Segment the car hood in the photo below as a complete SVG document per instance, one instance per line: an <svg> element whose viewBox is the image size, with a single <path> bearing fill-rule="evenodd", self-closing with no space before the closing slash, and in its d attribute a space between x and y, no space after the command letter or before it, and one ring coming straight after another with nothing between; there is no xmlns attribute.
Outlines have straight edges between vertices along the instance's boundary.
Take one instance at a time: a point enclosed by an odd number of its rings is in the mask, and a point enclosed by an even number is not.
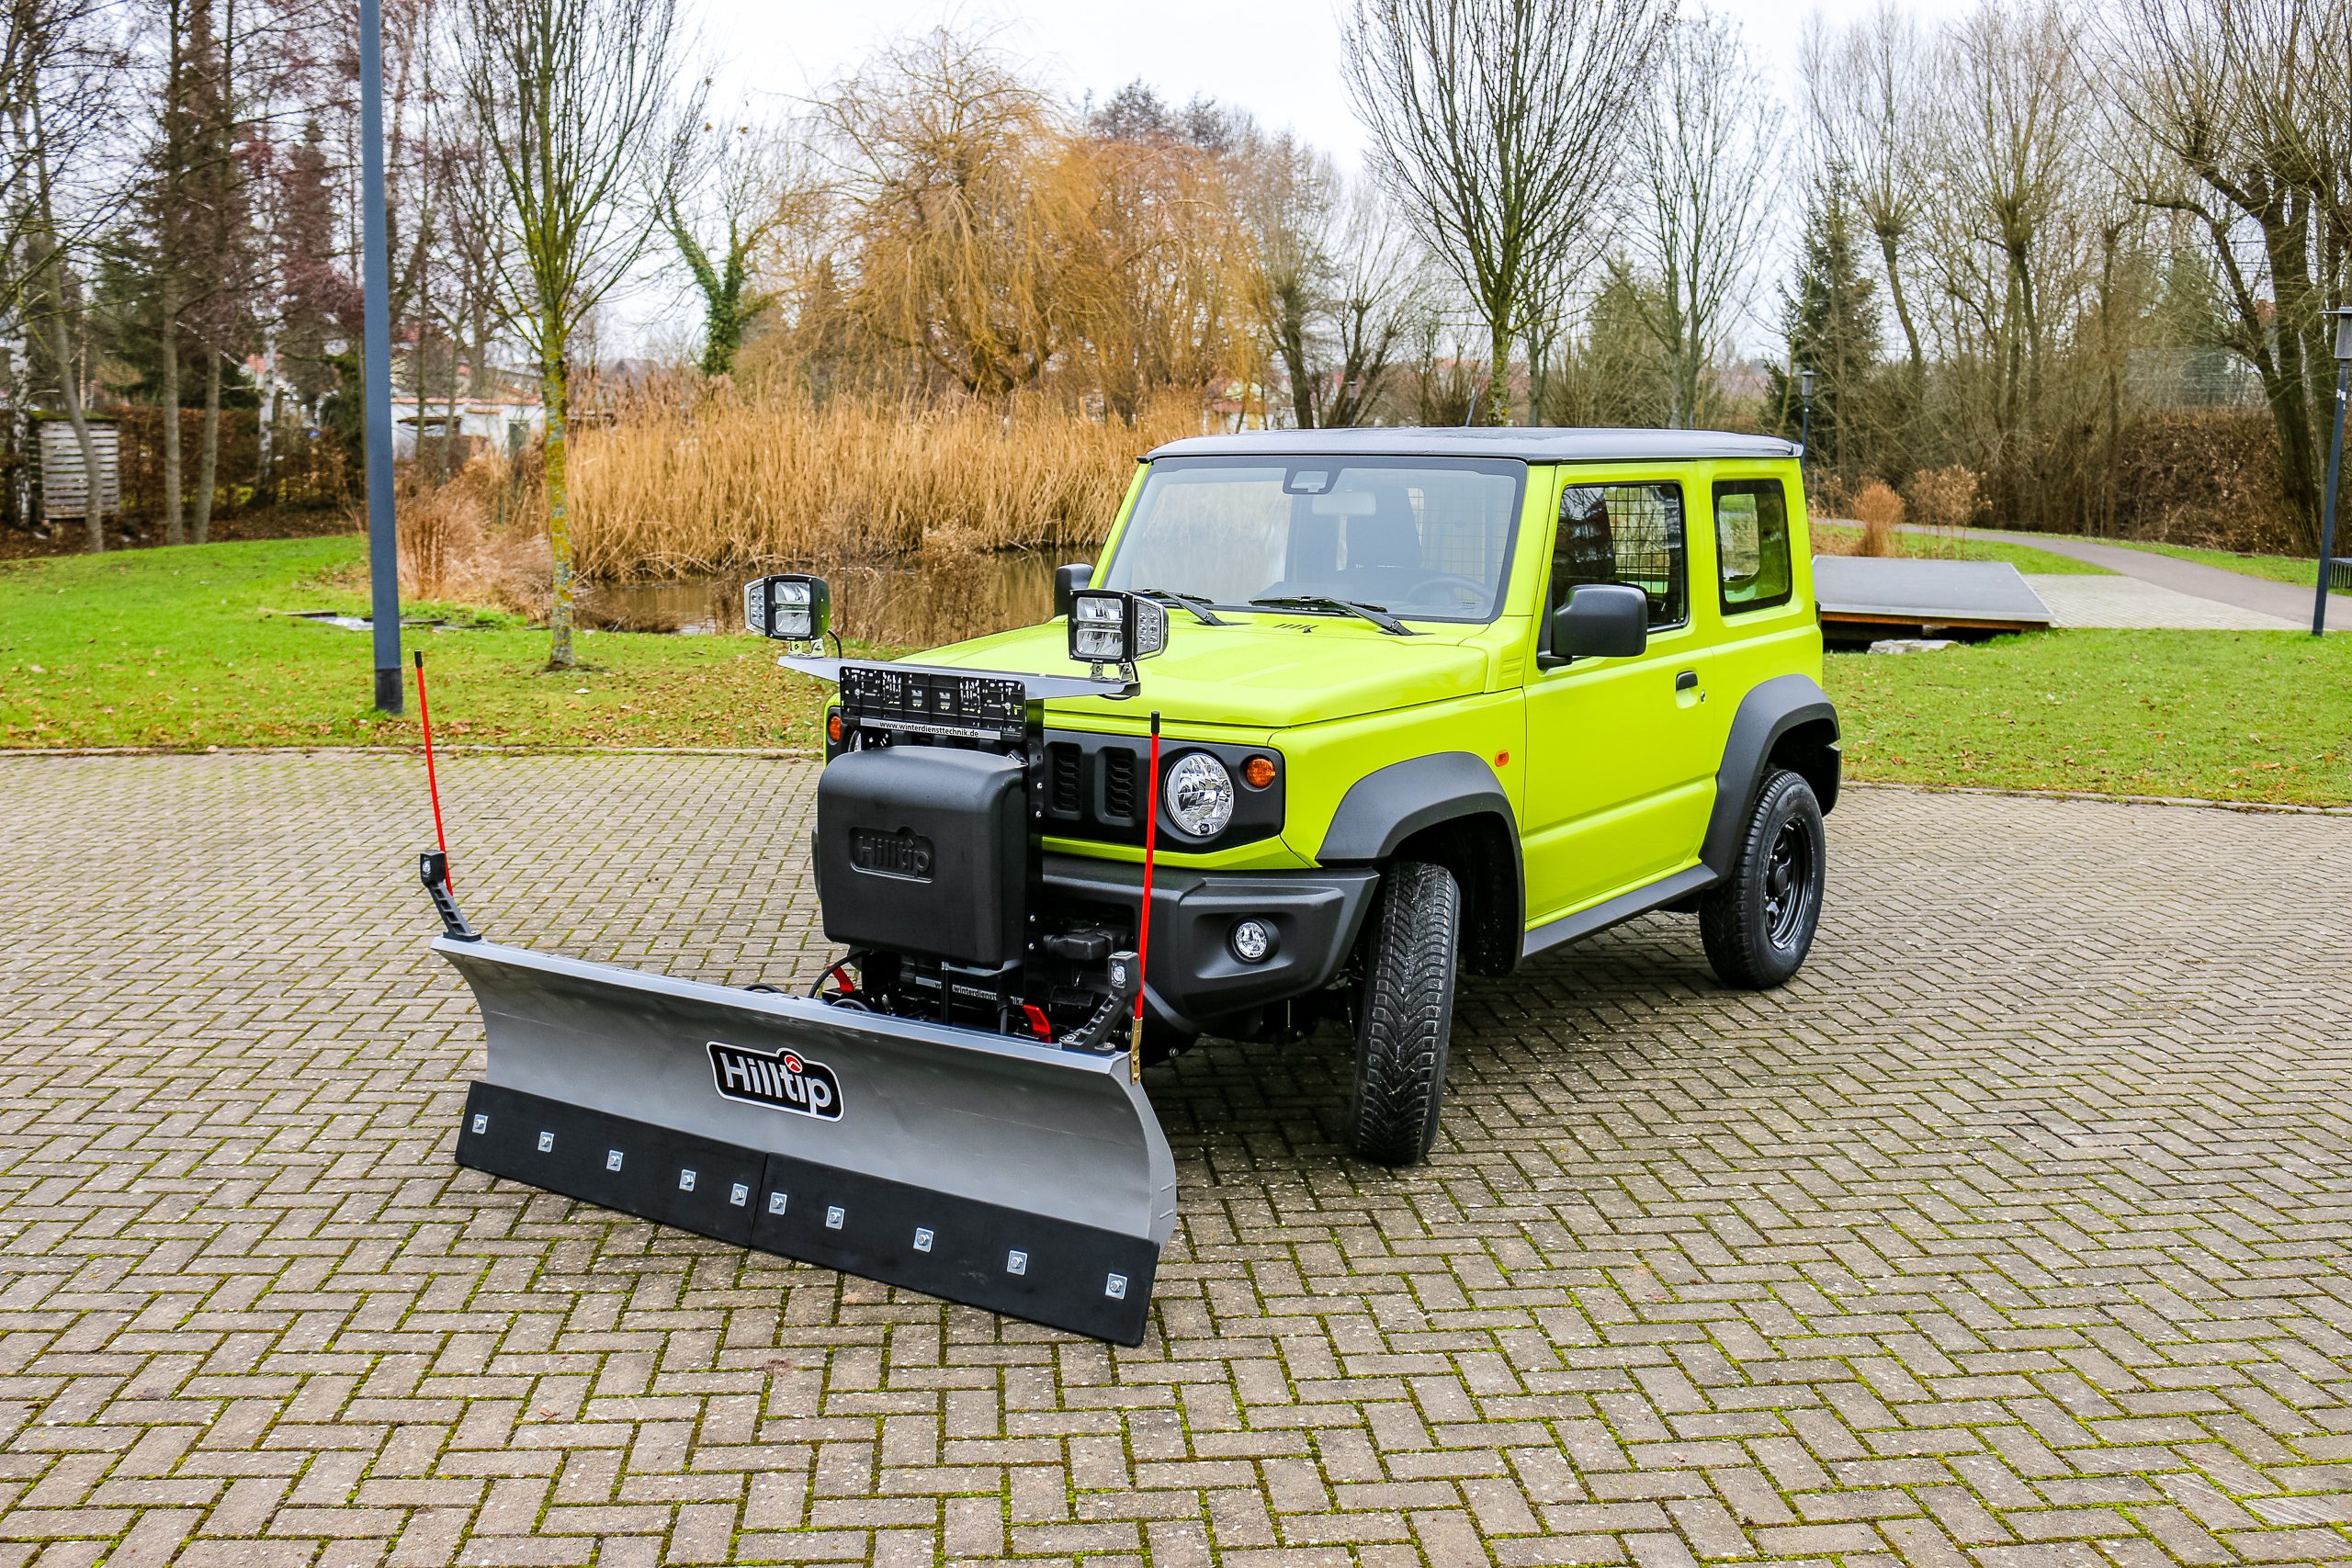
<svg viewBox="0 0 2352 1568"><path fill-rule="evenodd" d="M1488 660L1484 650L1444 634L1396 637L1365 623L1311 616L1239 618L1223 626L1201 626L1180 612L1171 614L1167 650L1138 666L1143 694L1134 700L1077 699L1052 702L1048 708L1057 722L1083 724L1091 716L1132 722L1145 711L1159 710L1165 721L1272 729L1325 722L1479 694L1487 688ZM1023 673L1069 674L1084 670L1067 657L1067 629L1059 621L971 640L910 657L909 662Z"/></svg>

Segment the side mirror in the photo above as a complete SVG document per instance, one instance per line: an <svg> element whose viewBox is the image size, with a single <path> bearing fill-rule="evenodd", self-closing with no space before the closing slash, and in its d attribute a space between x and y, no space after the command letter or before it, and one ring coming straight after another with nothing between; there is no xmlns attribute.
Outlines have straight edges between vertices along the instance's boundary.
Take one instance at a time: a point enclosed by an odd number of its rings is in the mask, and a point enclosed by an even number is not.
<svg viewBox="0 0 2352 1568"><path fill-rule="evenodd" d="M1553 613L1552 654L1564 658L1638 656L1645 650L1649 609L1648 597L1638 588L1624 584L1585 584L1573 588L1568 603Z"/></svg>
<svg viewBox="0 0 2352 1568"><path fill-rule="evenodd" d="M1074 594L1089 586L1093 570L1092 564L1080 562L1064 565L1057 569L1054 578L1054 615L1058 618L1067 618L1069 614Z"/></svg>

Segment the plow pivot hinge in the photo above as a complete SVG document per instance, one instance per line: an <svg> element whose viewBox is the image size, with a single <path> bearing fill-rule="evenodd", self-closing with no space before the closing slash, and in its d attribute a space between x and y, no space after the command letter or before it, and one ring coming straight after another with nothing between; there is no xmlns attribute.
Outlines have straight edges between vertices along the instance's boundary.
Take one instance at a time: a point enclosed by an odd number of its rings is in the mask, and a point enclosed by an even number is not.
<svg viewBox="0 0 2352 1568"><path fill-rule="evenodd" d="M448 886L447 855L437 851L421 852L419 856L419 876L444 924L446 934L454 940L470 942L481 940L481 935L468 924L459 909Z"/></svg>

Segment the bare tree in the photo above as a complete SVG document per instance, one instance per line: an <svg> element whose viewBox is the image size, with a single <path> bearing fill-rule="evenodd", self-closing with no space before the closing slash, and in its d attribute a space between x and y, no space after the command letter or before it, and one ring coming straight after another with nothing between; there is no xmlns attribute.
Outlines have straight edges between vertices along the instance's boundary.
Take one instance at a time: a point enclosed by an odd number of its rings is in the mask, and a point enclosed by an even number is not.
<svg viewBox="0 0 2352 1568"><path fill-rule="evenodd" d="M1360 177L1344 191L1336 245L1335 280L1323 308L1334 359L1329 374L1317 379L1316 424L1330 429L1360 425L1380 402L1413 327L1433 310L1429 258L1376 184Z"/></svg>
<svg viewBox="0 0 2352 1568"><path fill-rule="evenodd" d="M646 170L646 159L678 156L667 130L685 42L675 0L466 0L458 12L465 35L458 54L462 93L477 121L498 204L494 220L510 236L504 292L538 368L547 427L544 468L554 570L549 670L573 667L574 589L566 451L572 339L590 314L645 253L660 216L639 193L673 187L674 170Z"/></svg>
<svg viewBox="0 0 2352 1568"><path fill-rule="evenodd" d="M705 319L700 369L708 376L729 375L749 327L775 302L775 295L754 283L756 260L772 235L789 225L803 225L821 199L820 184L806 165L805 141L800 137L748 120L741 110L732 115L690 118L678 128L680 184L660 197L664 223L701 296Z"/></svg>
<svg viewBox="0 0 2352 1568"><path fill-rule="evenodd" d="M1879 246L1883 276L1908 357L1892 423L1904 451L1894 456L1894 466L1905 469L1927 380L1927 362L1910 287L1910 241L1920 220L1925 172L1931 156L1927 143L1927 86L1931 75L1928 50L1914 16L1892 0L1883 0L1877 10L1832 36L1819 12L1809 18L1801 39L1800 59L1817 164L1843 168L1849 190Z"/></svg>
<svg viewBox="0 0 2352 1568"><path fill-rule="evenodd" d="M1453 270L1487 323L1489 344L1487 423L1509 424L1508 376L1512 344L1554 308L1563 279L1598 249L1597 200L1611 180L1623 126L1648 85L1648 65L1673 6L1663 0L1358 0L1345 39L1344 70L1356 111L1373 134L1373 167L1435 255Z"/></svg>
<svg viewBox="0 0 2352 1568"><path fill-rule="evenodd" d="M96 164L89 152L115 120L115 88L124 62L105 34L102 0L11 0L0 13L0 118L5 118L6 145L0 155L0 246L25 265L8 269L0 310L40 333L55 365L61 401L77 444L86 481L85 519L88 549L104 549L104 491L96 448L85 416L83 378L74 344L78 299L72 253L121 209L122 187L68 190L63 170ZM60 220L72 194L82 195L81 210Z"/></svg>
<svg viewBox="0 0 2352 1568"><path fill-rule="evenodd" d="M2278 434L2282 482L2310 548L2318 538L2324 416L2333 409L2322 307L2345 302L2352 279L2352 150L2346 146L2352 81L2346 52L2352 40L2352 0L2131 0L2109 48L2122 85L2120 112L2167 154L2178 178L2153 183L2142 195L2147 203L2190 215L2206 232L2232 315L2224 341L2260 378ZM2239 236L2249 229L2256 239L2249 255Z"/></svg>
<svg viewBox="0 0 2352 1568"><path fill-rule="evenodd" d="M1628 290L1641 321L1665 355L1668 378L1668 423L1690 428L1713 411L1708 369L1751 297L1760 237L1778 187L1773 175L1782 110L1732 22L1702 10L1671 25L1657 58L1657 85L1633 134L1629 161L1632 173L1627 248L1610 259L1611 268L1629 281L1637 275L1651 281L1657 291Z"/></svg>
<svg viewBox="0 0 2352 1568"><path fill-rule="evenodd" d="M2023 477L2047 431L2044 406L2052 361L2089 276L2089 225L2081 220L2099 168L2090 154L2091 107L2080 49L2082 22L2064 0L1982 0L1978 8L1951 29L1937 58L1939 111L1934 124L1937 236L1932 243L1941 288L1952 306L1953 346L1974 366L1978 394L1969 400L1984 420L1990 451L2024 526L2040 525L2041 491Z"/></svg>
<svg viewBox="0 0 2352 1568"><path fill-rule="evenodd" d="M1332 230L1340 197L1340 181L1331 160L1287 131L1272 137L1252 130L1227 156L1227 183L1255 253L1250 284L1250 303L1287 383L1294 423L1303 429L1317 425L1315 373L1310 365L1315 321L1333 279Z"/></svg>

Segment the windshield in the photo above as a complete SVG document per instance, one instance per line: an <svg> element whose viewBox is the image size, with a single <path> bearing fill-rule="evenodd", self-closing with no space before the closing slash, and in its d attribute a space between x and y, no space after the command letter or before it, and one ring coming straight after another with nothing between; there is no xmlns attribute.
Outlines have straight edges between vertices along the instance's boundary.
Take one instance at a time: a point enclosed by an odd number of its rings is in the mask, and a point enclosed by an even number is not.
<svg viewBox="0 0 2352 1568"><path fill-rule="evenodd" d="M1193 594L1221 607L1248 608L1252 601L1300 597L1351 600L1417 620L1482 622L1493 618L1500 603L1526 476L1525 464L1512 460L1430 458L1169 458L1154 463L1101 581L1107 588Z"/></svg>

